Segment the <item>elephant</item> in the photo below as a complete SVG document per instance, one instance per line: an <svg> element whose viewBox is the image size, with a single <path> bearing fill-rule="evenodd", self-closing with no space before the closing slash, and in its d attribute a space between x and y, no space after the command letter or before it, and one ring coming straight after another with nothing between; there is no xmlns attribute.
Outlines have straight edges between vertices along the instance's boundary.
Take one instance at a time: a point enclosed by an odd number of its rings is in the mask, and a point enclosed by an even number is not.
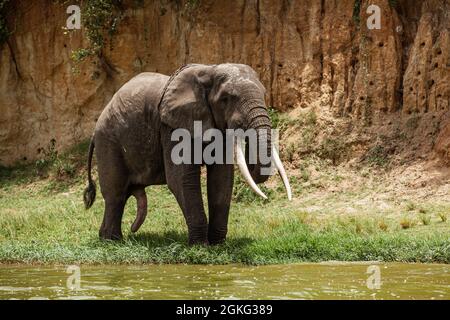
<svg viewBox="0 0 450 320"><path fill-rule="evenodd" d="M183 66L170 76L149 72L140 73L122 86L113 96L98 118L89 146L87 167L88 175L88 185L83 194L86 209L91 208L96 196L96 186L92 177L92 158L95 149L100 187L105 203L104 216L99 232L100 239L119 240L123 238L121 224L125 205L128 198L133 195L137 201L137 214L130 231L136 232L145 220L147 213L147 200L145 186L166 184L175 197L183 213L187 226L189 244L216 245L224 242L226 238L234 177L234 163L215 163L206 165L208 212L208 220L205 214L201 190L201 164L180 163L176 165L171 158L171 151L177 143L170 136L177 129L183 129L193 135L193 121L201 121L203 132L212 128L222 131L229 129L254 129L257 134L258 141L265 141L266 152L272 159L271 163L262 164L258 159L255 164L248 164L248 155L242 145L235 144L233 150L236 154L237 164L244 178L255 192L265 197L257 185L266 181L270 175L261 175L261 169L274 163L283 180L290 200L291 191L286 173L271 140L271 122L265 102L265 89L254 70L249 65L226 63L214 65L192 64Z"/></svg>

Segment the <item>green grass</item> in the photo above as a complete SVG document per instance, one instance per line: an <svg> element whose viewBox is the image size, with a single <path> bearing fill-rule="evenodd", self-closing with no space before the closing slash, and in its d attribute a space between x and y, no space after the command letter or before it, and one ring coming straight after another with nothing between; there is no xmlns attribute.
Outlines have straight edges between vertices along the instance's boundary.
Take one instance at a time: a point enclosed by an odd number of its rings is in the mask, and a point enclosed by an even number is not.
<svg viewBox="0 0 450 320"><path fill-rule="evenodd" d="M102 219L104 203L100 194L91 210L84 210L82 200L82 192L85 185L86 173L83 166L87 144L83 144L47 162L43 175L36 174L36 165L0 170L0 263L90 263L95 264L170 263L215 264L242 263L249 264L271 264L310 261L325 261L329 260L356 261L378 260L383 261L424 262L450 263L450 250L449 223L442 220L443 212L448 212L449 204L421 203L421 207L426 208L427 223L412 223L424 213L408 211L417 209L410 204L399 203L388 212L378 211L369 205L361 207L357 213L342 214L338 203L345 203L344 209L356 201L357 196L365 196L366 189L336 193L321 191L329 184L333 185L344 179L335 173L335 167L325 168L312 161L310 165L305 161L300 173L291 179L295 200L291 202L286 201L283 188L278 178L271 179L264 190L271 200L266 201L258 199L237 176L233 202L230 215L228 240L225 244L213 247L187 246L187 232L183 216L174 198L165 186L152 186L147 188L149 211L146 221L138 233L132 235L129 229L135 217L136 203L132 197L129 201L124 214L123 225L124 240L119 242L102 241L98 240L98 230ZM70 174L60 175L60 168L71 167ZM322 176L312 176L313 166L317 166ZM402 223L407 223L409 228L403 228Z"/></svg>

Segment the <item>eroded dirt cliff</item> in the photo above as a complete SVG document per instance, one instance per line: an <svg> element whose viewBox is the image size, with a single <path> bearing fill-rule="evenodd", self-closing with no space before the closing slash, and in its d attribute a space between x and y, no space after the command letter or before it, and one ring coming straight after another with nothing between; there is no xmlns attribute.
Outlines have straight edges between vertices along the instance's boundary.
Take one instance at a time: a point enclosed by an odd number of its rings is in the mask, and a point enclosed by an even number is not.
<svg viewBox="0 0 450 320"><path fill-rule="evenodd" d="M354 150L361 152L383 134L389 137L404 137L401 149L413 157L439 157L450 163L450 38L450 2L445 0L374 0L369 2L381 8L381 29L368 30L366 23L369 16L366 12L369 0L316 0L162 1L121 1L121 16L116 35L102 50L102 59L93 56L77 66L71 59L71 52L89 45L84 28L64 34L68 6L52 1L11 1L7 9L7 21L13 32L0 49L0 164L7 165L40 157L53 138L58 150L89 137L101 111L116 90L135 74L146 70L170 74L181 65L192 62L205 63L237 62L249 64L258 72L267 90L267 104L280 110L296 113L312 109L332 127L342 122L344 129L337 132L350 140ZM73 67L80 68L78 73L73 72Z"/></svg>

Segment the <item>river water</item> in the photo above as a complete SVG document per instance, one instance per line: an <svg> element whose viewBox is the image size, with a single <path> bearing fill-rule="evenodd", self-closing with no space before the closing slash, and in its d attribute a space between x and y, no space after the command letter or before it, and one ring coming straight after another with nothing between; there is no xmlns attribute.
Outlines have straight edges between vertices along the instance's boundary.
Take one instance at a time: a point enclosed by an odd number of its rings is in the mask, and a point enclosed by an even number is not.
<svg viewBox="0 0 450 320"><path fill-rule="evenodd" d="M322 264L297 264L262 266L257 267L236 265L215 266L197 265L152 265L130 266L118 265L96 266L70 266L0 265L0 299L450 299L450 265L428 264L374 263L326 263Z"/></svg>

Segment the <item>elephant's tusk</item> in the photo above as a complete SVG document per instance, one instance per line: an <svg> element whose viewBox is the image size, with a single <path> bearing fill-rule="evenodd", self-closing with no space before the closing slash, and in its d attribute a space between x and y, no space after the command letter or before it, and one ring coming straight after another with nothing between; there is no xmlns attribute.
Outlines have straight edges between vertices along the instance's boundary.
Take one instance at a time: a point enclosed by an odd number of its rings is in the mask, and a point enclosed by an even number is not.
<svg viewBox="0 0 450 320"><path fill-rule="evenodd" d="M245 161L245 157L244 155L242 142L242 138L236 136L235 149L236 161L239 169L242 175L245 180L250 186L254 192L260 196L265 199L267 199L267 197L260 189L256 184L251 176Z"/></svg>
<svg viewBox="0 0 450 320"><path fill-rule="evenodd" d="M287 193L288 199L288 200L292 200L292 194L291 189L287 175L283 165L277 152L274 146L272 146L272 154L275 165L281 177L285 187Z"/></svg>

